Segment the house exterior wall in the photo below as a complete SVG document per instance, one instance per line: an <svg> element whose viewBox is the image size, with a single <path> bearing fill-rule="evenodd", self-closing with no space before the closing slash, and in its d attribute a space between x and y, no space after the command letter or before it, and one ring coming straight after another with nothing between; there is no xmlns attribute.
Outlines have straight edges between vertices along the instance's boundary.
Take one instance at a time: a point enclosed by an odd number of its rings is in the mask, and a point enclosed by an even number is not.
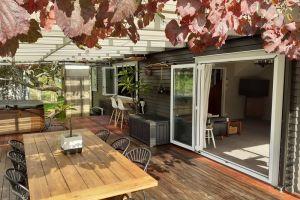
<svg viewBox="0 0 300 200"><path fill-rule="evenodd" d="M282 136L280 150L280 166L279 185L289 192L300 193L300 63L292 63L287 60L286 69L283 112L282 127ZM170 91L171 79L171 69L166 69L162 71L162 81L161 78L161 69L153 69L151 76L145 74L145 66L155 63L167 62L172 65L177 64L187 64L195 62L194 56L187 48L183 49L172 50L148 55L146 60L139 62L139 71L140 78L151 86L151 90L146 94L140 94L140 97L144 98L147 106L146 109L146 113L151 113L167 117L170 117L170 96L169 92L165 94L158 94L157 91L160 84L161 84ZM201 55L208 55L234 52L261 49L262 45L261 39L258 37L253 37L249 38L245 38L233 39L227 42L225 46L218 50L211 48ZM93 93L93 104L104 108L105 114L110 114L111 106L109 96L102 96L102 73L101 66L98 67L98 91Z"/></svg>

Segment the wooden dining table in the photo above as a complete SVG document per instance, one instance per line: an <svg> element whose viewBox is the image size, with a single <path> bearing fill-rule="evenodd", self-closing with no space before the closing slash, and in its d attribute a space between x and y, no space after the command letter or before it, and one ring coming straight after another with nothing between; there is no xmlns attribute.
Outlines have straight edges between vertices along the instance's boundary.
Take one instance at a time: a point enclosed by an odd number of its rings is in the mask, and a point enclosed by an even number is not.
<svg viewBox="0 0 300 200"><path fill-rule="evenodd" d="M83 200L95 200L113 197L124 194L130 194L134 192L157 186L158 182L148 174L120 153L114 149L91 132L85 129L79 129L72 132L82 134L83 140L83 148L82 153L68 155L63 153L60 147L60 135L69 131L50 132L27 134L23 135L25 150L27 171L30 196L31 200Z"/></svg>

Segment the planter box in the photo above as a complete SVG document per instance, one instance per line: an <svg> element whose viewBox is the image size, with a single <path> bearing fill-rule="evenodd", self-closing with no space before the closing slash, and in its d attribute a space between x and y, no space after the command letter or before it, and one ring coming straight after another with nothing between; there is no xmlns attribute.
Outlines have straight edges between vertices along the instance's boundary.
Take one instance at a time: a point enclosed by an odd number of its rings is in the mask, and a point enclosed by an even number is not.
<svg viewBox="0 0 300 200"><path fill-rule="evenodd" d="M68 134L62 134L61 137L61 147L65 154L81 153L82 151L83 143L82 136L79 134L75 133L74 132L72 137L68 137L70 136L68 132Z"/></svg>
<svg viewBox="0 0 300 200"><path fill-rule="evenodd" d="M170 143L170 139L169 120L167 119L159 116L151 115L130 115L129 118L129 130L130 136L150 146L151 147L159 145L168 144Z"/></svg>

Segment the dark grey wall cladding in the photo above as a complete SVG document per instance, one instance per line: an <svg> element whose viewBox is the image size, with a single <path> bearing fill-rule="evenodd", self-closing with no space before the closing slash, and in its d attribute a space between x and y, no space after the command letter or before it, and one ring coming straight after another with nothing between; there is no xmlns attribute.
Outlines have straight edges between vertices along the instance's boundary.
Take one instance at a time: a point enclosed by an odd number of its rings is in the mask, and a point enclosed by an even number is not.
<svg viewBox="0 0 300 200"><path fill-rule="evenodd" d="M300 164L300 124L300 62L293 62L292 65L292 78L291 83L290 106L289 119L288 130L286 140L286 145L285 168L285 176L284 181L285 189L290 192L300 193L300 168L299 170Z"/></svg>

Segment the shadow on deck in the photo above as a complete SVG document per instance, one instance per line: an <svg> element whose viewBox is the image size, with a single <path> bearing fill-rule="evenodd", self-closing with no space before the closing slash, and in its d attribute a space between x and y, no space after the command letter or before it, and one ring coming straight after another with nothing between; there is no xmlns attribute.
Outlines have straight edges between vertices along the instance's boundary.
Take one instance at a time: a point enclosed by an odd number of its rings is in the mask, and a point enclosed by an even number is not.
<svg viewBox="0 0 300 200"><path fill-rule="evenodd" d="M178 200L201 200L209 199L213 200L226 199L247 199L251 200L256 199L297 199L289 194L280 192L269 185L210 160L190 151L182 149L173 145L165 145L151 148L153 156L147 172L159 181L159 187L146 190L147 199L151 199L159 200L163 199ZM109 119L106 115L101 117L92 117L76 118L72 120L73 125L73 129L78 129L85 128L90 130L95 133L102 129L109 129L112 133L108 140L109 143L122 136L128 136L128 132L126 129L122 131L116 127L107 125ZM2 177L6 169L12 166L5 153L9 150L7 145L0 146L0 156L1 160L0 165L0 199L5 200L15 199L15 196L11 193L11 189L8 182ZM5 144L8 140L13 138L22 139L21 135L0 136L0 143ZM143 146L143 144L132 138L132 144L130 148L139 146ZM134 199L143 199L141 191L133 194ZM51 130L58 130L56 126Z"/></svg>

